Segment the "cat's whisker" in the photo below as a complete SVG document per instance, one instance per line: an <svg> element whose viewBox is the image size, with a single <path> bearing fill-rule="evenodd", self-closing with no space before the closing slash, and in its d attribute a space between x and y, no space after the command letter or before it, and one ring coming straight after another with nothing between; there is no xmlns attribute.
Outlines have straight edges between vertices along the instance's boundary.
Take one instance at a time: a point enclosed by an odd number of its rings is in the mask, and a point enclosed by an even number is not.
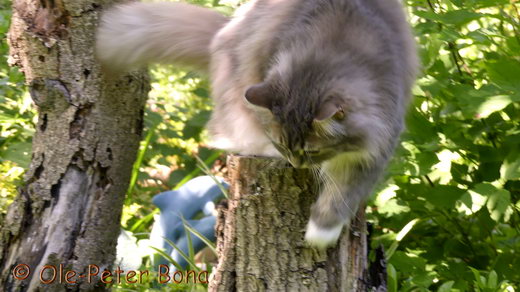
<svg viewBox="0 0 520 292"><path fill-rule="evenodd" d="M320 171L322 181L324 182L324 186L327 187L326 192L331 194L332 195L332 199L334 202L343 203L344 206L349 209L350 212L352 212L352 209L347 202L344 197L341 189L338 185L336 181L325 171Z"/></svg>

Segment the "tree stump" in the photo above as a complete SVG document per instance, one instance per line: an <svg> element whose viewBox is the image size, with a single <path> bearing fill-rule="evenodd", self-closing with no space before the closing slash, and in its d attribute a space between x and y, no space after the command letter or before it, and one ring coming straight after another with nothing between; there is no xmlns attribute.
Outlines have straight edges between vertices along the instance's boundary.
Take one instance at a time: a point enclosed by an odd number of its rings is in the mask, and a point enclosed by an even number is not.
<svg viewBox="0 0 520 292"><path fill-rule="evenodd" d="M368 250L366 224L363 207L358 213L348 232L344 230L336 247L321 250L307 246L303 238L311 206L316 200L318 187L310 172L305 169L295 169L280 160L266 158L234 156L228 157L228 180L231 186L227 203L220 207L216 229L219 260L211 279L209 291L367 291L371 286L368 277Z"/></svg>

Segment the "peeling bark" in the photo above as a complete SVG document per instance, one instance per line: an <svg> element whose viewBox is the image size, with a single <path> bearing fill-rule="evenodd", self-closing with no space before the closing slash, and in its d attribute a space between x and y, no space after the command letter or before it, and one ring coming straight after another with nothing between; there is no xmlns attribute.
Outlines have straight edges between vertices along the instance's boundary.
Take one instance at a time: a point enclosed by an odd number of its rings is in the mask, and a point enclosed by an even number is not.
<svg viewBox="0 0 520 292"><path fill-rule="evenodd" d="M11 65L17 65L24 72L31 96L38 109L39 117L35 135L33 139L32 161L25 178L25 185L9 209L7 217L0 230L0 291L81 291L104 290L97 276L91 280L76 278L78 284L60 284L57 280L50 284L42 284L38 273L44 265L48 264L83 273L91 264L99 266L101 271L111 266L115 257L115 248L120 228L121 210L142 131L143 109L150 83L144 73L138 72L116 79L106 78L94 56L94 38L99 12L109 1L91 0L14 0L13 13L9 36ZM15 279L11 272L17 264L27 264L31 269L30 275L23 281Z"/></svg>
<svg viewBox="0 0 520 292"><path fill-rule="evenodd" d="M386 271L379 269L370 273L380 277L371 281L368 264L368 252L367 231L364 210L359 211L349 231L344 231L335 247L323 250L308 247L303 240L305 229L310 213L310 207L316 200L317 187L310 172L304 169L295 169L278 160L255 157L228 156L228 180L230 184L230 193L227 203L219 208L219 215L216 228L219 262L212 275L209 291L386 291ZM377 263L384 266L384 258L377 258Z"/></svg>

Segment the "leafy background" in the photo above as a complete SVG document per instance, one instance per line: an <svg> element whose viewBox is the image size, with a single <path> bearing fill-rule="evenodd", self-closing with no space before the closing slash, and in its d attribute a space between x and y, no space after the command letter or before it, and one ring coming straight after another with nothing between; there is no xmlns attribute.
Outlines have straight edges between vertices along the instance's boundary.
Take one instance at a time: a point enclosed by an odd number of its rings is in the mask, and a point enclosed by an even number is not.
<svg viewBox="0 0 520 292"><path fill-rule="evenodd" d="M368 216L374 227L371 244L384 246L388 261L389 291L514 291L520 288L520 35L520 4L513 0L407 0L407 10L416 35L422 63L422 72L413 91L414 99L407 116L407 129L386 176L368 206ZM165 66L153 66L153 87L146 113L146 127L124 209L122 227L139 239L147 239L155 210L149 200L158 192L175 188L201 173L195 157L199 157L217 173L222 170L221 153L205 148L206 133L203 129L211 110L207 81L194 73ZM0 100L0 219L16 194L16 188L22 183L24 168L28 166L32 136L36 117L21 74L16 69L7 67L7 46L5 39L10 17L10 2L1 0L0 5ZM229 15L242 1L198 0L190 2L213 7ZM140 287L118 287L125 290L160 290L144 284ZM177 290L204 290L203 286L176 287Z"/></svg>

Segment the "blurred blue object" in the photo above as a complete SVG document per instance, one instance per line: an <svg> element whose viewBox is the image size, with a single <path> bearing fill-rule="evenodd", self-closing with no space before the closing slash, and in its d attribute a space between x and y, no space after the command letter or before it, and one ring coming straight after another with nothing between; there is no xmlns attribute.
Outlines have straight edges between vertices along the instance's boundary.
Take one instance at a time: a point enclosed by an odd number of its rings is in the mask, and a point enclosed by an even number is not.
<svg viewBox="0 0 520 292"><path fill-rule="evenodd" d="M151 241L155 247L161 248L175 260L183 269L187 268L188 263L170 243L165 238L172 242L185 254L189 255L189 247L185 227L184 229L183 219L194 229L211 241L215 241L214 227L216 222L215 206L214 202L224 196L215 179L227 190L229 185L222 180L224 179L207 176L202 176L190 180L177 190L169 191L161 193L155 196L152 201L160 210L160 215L156 216L150 237ZM195 235L190 234L193 248L196 253L205 247L205 243ZM166 265L170 265L169 261L160 255L156 254L153 258L153 266L156 267L161 264ZM202 219L195 220L192 218L201 211L205 215Z"/></svg>

